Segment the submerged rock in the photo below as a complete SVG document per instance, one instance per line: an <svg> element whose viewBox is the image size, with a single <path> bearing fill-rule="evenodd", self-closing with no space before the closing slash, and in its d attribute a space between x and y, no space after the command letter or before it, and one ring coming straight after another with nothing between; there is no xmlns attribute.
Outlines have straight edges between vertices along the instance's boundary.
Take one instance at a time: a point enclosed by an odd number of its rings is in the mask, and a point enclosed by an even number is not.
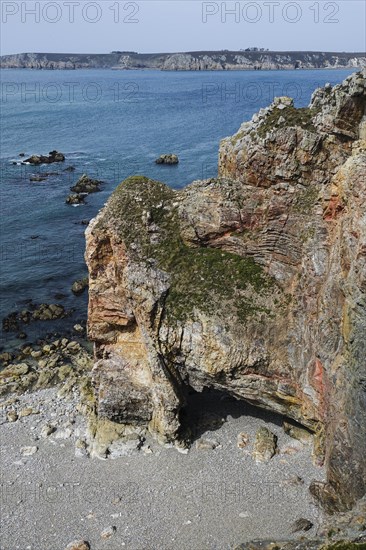
<svg viewBox="0 0 366 550"><path fill-rule="evenodd" d="M9 314L2 321L2 328L4 332L18 332L20 328L18 317L18 313L17 312L13 312Z"/></svg>
<svg viewBox="0 0 366 550"><path fill-rule="evenodd" d="M327 481L311 488L328 511L349 508L366 492L365 332L366 328L366 184L365 175L366 153L366 73L353 75L334 88L316 90L308 108L296 109L289 98L281 98L241 127L238 133L220 143L219 178L198 181L178 192L146 177L131 177L120 185L86 231L87 244L86 257L90 275L88 332L96 347L93 379L98 421L145 426L161 442L176 442L181 436L181 414L189 390L215 389L288 417L314 432L314 449L319 462L325 461Z"/></svg>
<svg viewBox="0 0 366 550"><path fill-rule="evenodd" d="M29 178L31 182L41 182L46 180L47 178L47 176L45 175L32 175L34 176L30 176L30 178Z"/></svg>
<svg viewBox="0 0 366 550"><path fill-rule="evenodd" d="M160 157L156 159L155 164L175 165L179 163L179 159L177 155L173 154L162 154L164 155L160 155Z"/></svg>

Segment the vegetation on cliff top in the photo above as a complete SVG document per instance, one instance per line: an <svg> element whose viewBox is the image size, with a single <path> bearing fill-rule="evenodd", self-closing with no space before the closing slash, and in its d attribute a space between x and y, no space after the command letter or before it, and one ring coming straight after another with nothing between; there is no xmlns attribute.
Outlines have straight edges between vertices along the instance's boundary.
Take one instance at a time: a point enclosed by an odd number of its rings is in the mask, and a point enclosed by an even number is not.
<svg viewBox="0 0 366 550"><path fill-rule="evenodd" d="M225 310L225 304L230 304L231 311L236 311L238 319L244 321L248 316L258 312L270 313L268 309L253 301L253 289L257 295L269 294L274 282L252 258L244 258L218 249L206 247L190 247L182 241L178 212L178 197L174 191L162 183L139 176L126 179L115 191L108 204L108 212L100 220L99 224L112 225L128 248L130 257L138 262L150 260L155 261L157 267L170 274L170 288L165 305L166 316L173 320L184 320L191 318L195 308L210 314Z"/></svg>
<svg viewBox="0 0 366 550"><path fill-rule="evenodd" d="M294 127L299 126L311 132L317 133L313 122L313 118L317 113L316 109L307 108L296 108L288 105L286 108L282 110L275 107L270 114L265 118L263 122L258 128L257 133L259 137L264 138L268 132L279 127Z"/></svg>

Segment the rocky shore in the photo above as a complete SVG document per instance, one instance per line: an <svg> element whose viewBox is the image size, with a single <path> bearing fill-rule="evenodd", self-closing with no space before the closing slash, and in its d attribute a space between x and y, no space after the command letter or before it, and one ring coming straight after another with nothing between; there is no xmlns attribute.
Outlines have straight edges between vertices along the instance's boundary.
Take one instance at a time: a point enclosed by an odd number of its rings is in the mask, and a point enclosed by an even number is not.
<svg viewBox="0 0 366 550"><path fill-rule="evenodd" d="M92 69L91 68L128 70L139 69L154 69L168 71L178 71L267 70L321 69L360 68L366 67L366 56L364 52L351 53L329 52L281 52L225 51L210 51L175 53L141 54L134 52L113 52L109 54L70 54L28 53L0 56L0 64L1 68L17 68L58 70Z"/></svg>
<svg viewBox="0 0 366 550"><path fill-rule="evenodd" d="M309 107L296 110L291 98L278 98L220 144L218 178L195 182L178 192L146 177L131 177L121 184L86 230L88 277L77 280L70 290L76 298L89 288L88 338L94 345L93 355L86 340L86 321L75 324L72 335L52 333L28 343L25 328L39 322L48 327L71 314L60 304L37 304L30 301L24 310L10 313L3 321L3 330L17 335L24 342L14 351L2 350L0 378L1 498L1 547L13 550L37 549L86 550L158 548L263 550L366 550L366 411L365 407L366 179L366 72L351 75L341 85L315 90ZM97 192L101 183L83 175L72 188L77 196Z"/></svg>
<svg viewBox="0 0 366 550"><path fill-rule="evenodd" d="M131 177L120 185L95 220L88 225L86 257L89 269L89 335L95 344L95 363L92 373L97 412L96 437L103 437L105 426L138 426L148 430L158 441L184 447L191 438L184 425L191 391L216 390L292 419L314 434L314 455L317 463L326 465L326 482L313 481L309 491L329 514L351 509L366 492L366 417L364 386L365 276L365 223L366 105L365 72L348 77L341 85L315 90L309 108L295 109L291 98L278 98L220 144L219 178L196 182L179 192L147 177ZM275 453L275 440L263 431L262 440L267 440L266 457ZM264 452L260 440L256 450Z"/></svg>

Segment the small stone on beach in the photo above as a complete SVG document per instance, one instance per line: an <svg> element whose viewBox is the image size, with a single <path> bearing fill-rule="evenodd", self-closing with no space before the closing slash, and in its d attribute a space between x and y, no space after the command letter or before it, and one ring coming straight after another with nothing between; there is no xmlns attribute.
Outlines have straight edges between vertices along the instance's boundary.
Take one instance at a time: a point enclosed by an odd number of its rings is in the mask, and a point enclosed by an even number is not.
<svg viewBox="0 0 366 550"><path fill-rule="evenodd" d="M36 446L30 446L26 447L23 447L21 448L21 452L23 456L31 456L35 454L38 450L38 447Z"/></svg>
<svg viewBox="0 0 366 550"><path fill-rule="evenodd" d="M108 527L102 531L101 536L102 539L108 539L112 537L115 533L116 531L116 527L114 526L110 526Z"/></svg>

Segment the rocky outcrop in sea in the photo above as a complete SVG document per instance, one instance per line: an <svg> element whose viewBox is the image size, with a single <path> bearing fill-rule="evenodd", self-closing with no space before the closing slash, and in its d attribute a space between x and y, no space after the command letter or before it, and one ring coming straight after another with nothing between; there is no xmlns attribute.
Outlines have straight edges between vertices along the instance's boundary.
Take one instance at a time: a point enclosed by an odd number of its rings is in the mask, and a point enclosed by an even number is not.
<svg viewBox="0 0 366 550"><path fill-rule="evenodd" d="M89 337L96 343L93 376L96 415L95 434L112 424L145 427L161 442L184 444L182 420L190 390L215 389L292 419L315 434L314 456L317 463L326 463L327 483L314 483L311 490L328 513L349 509L366 493L366 398L365 393L366 213L366 72L349 76L341 85L316 90L308 108L296 109L290 98L279 98L242 125L238 133L220 143L219 178L195 182L179 192L147 177L131 177L121 184L88 228L86 258L89 270ZM275 450L275 441L266 433L267 446L269 455Z"/></svg>

